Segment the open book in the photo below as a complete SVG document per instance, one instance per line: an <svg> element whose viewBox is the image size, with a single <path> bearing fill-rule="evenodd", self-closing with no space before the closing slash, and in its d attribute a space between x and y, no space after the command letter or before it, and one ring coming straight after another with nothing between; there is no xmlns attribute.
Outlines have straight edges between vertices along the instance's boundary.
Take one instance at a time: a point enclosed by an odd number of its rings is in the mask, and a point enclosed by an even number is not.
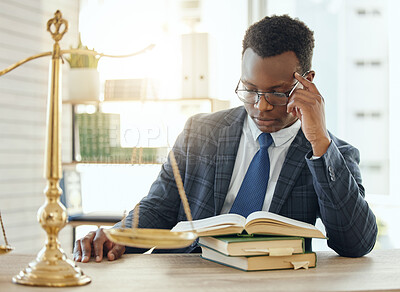
<svg viewBox="0 0 400 292"><path fill-rule="evenodd" d="M237 214L230 213L193 221L180 221L171 231L175 232L194 231L200 236L211 236L220 235L241 233L245 230L249 234L283 235L288 236L295 236L313 238L326 238L322 232L313 225L289 218L273 213L265 211L257 211L252 213L246 218Z"/></svg>

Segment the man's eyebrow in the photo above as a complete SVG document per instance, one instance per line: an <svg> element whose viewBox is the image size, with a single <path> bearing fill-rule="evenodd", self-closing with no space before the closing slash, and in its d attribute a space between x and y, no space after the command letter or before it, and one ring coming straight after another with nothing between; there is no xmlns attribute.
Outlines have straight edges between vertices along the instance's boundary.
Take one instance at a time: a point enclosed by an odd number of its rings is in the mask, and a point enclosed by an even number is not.
<svg viewBox="0 0 400 292"><path fill-rule="evenodd" d="M242 79L241 78L242 83L246 84L247 85L253 86L254 87L258 87L256 85L246 80Z"/></svg>
<svg viewBox="0 0 400 292"><path fill-rule="evenodd" d="M284 82L283 83L269 87L267 91L274 91L276 89L282 88L289 85ZM246 80L241 80L243 84L248 85L253 87L258 88L257 85L254 84Z"/></svg>

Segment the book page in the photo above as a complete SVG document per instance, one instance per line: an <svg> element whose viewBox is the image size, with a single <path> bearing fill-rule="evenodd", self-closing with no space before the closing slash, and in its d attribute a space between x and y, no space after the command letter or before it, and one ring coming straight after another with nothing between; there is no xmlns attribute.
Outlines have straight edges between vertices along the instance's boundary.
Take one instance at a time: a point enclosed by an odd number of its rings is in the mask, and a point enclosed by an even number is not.
<svg viewBox="0 0 400 292"><path fill-rule="evenodd" d="M246 224L250 223L252 220L259 219L265 219L277 221L282 223L282 225L289 225L296 226L302 228L314 230L318 230L315 226L304 222L289 218L273 213L265 211L257 211L252 213L247 217Z"/></svg>
<svg viewBox="0 0 400 292"><path fill-rule="evenodd" d="M239 226L244 227L246 220L243 216L236 214L223 214L203 219L191 221L195 230L200 230L202 231L210 229L216 229L234 225L235 226ZM178 232L193 231L190 221L181 221L174 227L173 227L171 231Z"/></svg>

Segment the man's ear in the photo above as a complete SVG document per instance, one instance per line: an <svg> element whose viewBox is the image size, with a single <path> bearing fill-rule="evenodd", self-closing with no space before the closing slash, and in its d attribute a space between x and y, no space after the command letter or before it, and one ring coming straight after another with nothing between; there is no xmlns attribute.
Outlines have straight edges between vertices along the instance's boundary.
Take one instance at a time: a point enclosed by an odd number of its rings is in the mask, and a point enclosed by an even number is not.
<svg viewBox="0 0 400 292"><path fill-rule="evenodd" d="M315 77L315 71L312 70L304 77L311 82L312 82Z"/></svg>

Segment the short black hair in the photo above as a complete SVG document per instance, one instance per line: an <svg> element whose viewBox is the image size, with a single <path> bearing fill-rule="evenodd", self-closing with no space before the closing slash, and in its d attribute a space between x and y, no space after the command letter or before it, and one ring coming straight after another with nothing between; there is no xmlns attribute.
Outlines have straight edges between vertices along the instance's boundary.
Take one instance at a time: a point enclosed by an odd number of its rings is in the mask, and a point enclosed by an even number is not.
<svg viewBox="0 0 400 292"><path fill-rule="evenodd" d="M250 26L246 32L243 41L243 47L242 56L247 48L253 49L256 54L263 58L275 56L289 51L293 51L299 60L299 64L303 73L311 69L312 58L314 45L314 40L313 31L310 30L306 24L298 19L294 19L287 15L282 15L280 16L274 15L270 17L266 17Z"/></svg>

